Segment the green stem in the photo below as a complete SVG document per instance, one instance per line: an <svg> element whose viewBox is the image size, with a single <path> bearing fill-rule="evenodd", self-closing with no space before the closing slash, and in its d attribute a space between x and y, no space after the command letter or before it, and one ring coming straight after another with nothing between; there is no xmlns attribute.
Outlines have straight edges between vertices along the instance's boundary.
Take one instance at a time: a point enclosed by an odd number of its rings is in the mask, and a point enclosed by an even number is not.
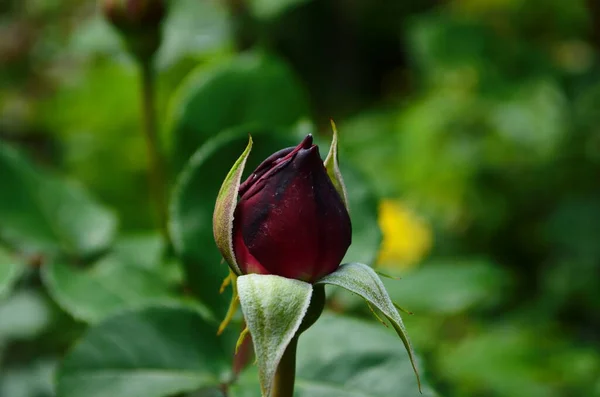
<svg viewBox="0 0 600 397"><path fill-rule="evenodd" d="M154 76L150 59L140 59L141 72L143 129L146 142L149 159L149 175L151 192L157 212L160 229L167 244L170 242L168 231L166 190L166 184L164 174L164 160L159 147L157 121L155 103L155 93Z"/></svg>
<svg viewBox="0 0 600 397"><path fill-rule="evenodd" d="M277 369L275 376L271 397L293 397L295 380L296 360L296 353L299 335L296 335L291 341L286 349Z"/></svg>

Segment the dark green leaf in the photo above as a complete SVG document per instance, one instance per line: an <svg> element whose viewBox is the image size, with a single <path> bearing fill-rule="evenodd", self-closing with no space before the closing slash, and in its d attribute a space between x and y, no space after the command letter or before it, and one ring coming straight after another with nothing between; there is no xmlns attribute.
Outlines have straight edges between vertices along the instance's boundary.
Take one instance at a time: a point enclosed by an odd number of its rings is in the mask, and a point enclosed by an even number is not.
<svg viewBox="0 0 600 397"><path fill-rule="evenodd" d="M49 299L38 291L31 289L18 290L6 299L0 302L0 341L7 339L29 339L37 336L46 329L52 319L52 310Z"/></svg>
<svg viewBox="0 0 600 397"><path fill-rule="evenodd" d="M44 358L35 361L26 363L24 366L14 366L4 369L0 375L0 396L15 397L54 397L54 386L53 378L57 363L55 359Z"/></svg>
<svg viewBox="0 0 600 397"><path fill-rule="evenodd" d="M119 310L146 305L150 303L172 302L178 298L168 276L168 267L158 261L154 267L149 267L142 253L137 261L132 257L128 258L124 244L120 244L120 249L106 256L89 268L80 268L62 263L49 263L43 270L43 278L48 290L55 300L67 311L80 320L91 322L96 322Z"/></svg>
<svg viewBox="0 0 600 397"><path fill-rule="evenodd" d="M313 326L300 337L297 359L297 372L295 397L406 397L433 396L437 395L427 385L423 385L423 394L420 394L410 361L402 349L397 349L397 338L383 327L359 320L324 314ZM232 388L232 397L257 397L259 389L256 368L252 367L242 375L239 384Z"/></svg>
<svg viewBox="0 0 600 397"><path fill-rule="evenodd" d="M288 10L306 3L310 2L312 0L250 0L249 3L253 13L257 18L263 19L270 19L278 16L284 12Z"/></svg>
<svg viewBox="0 0 600 397"><path fill-rule="evenodd" d="M84 255L92 254L107 247L113 237L116 226L116 219L113 213L93 200L81 186L71 182L62 181L47 173L37 169L27 162L25 158L7 145L0 143L0 177L3 187L0 197L0 235L13 245L27 251L55 252L61 250L71 254Z"/></svg>
<svg viewBox="0 0 600 397"><path fill-rule="evenodd" d="M317 284L327 284L339 286L360 296L377 309L382 312L389 321L402 341L405 347L414 370L419 386L420 386L419 374L416 366L414 354L408 335L400 315L379 277L371 267L360 263L349 263L341 266L333 273L326 276L317 282Z"/></svg>
<svg viewBox="0 0 600 397"><path fill-rule="evenodd" d="M227 380L231 363L232 351L224 347L225 339L216 336L216 326L209 324L196 311L186 308L165 306L148 308L124 313L110 318L90 329L83 338L66 357L59 370L57 381L57 397L161 397L205 387L214 387Z"/></svg>
<svg viewBox="0 0 600 397"><path fill-rule="evenodd" d="M276 58L263 54L247 53L232 59L226 64L207 71L204 66L190 75L180 88L175 98L171 111L170 130L175 143L176 160L186 161L198 147L209 138L226 129L238 126L257 126L261 128L281 128L290 127L308 113L304 92L293 74L286 64ZM249 127L246 132L252 132Z"/></svg>
<svg viewBox="0 0 600 397"><path fill-rule="evenodd" d="M220 50L230 43L230 29L225 3L210 1L184 0L178 0L171 3L168 17L164 25L164 35L163 42L156 56L157 66L162 69L168 68L173 66L186 57L196 57Z"/></svg>
<svg viewBox="0 0 600 397"><path fill-rule="evenodd" d="M15 262L15 259L10 256L7 251L0 247L0 298L6 295L10 290L12 286L19 278L22 272L25 268L23 264Z"/></svg>
<svg viewBox="0 0 600 397"><path fill-rule="evenodd" d="M352 224L352 243L345 256L343 262L359 262L369 264L373 264L377 259L382 237L378 222L378 215L377 198L373 193L370 185L359 173L353 166L345 162L342 156L340 163L341 173L343 176L348 195L351 220Z"/></svg>
<svg viewBox="0 0 600 397"><path fill-rule="evenodd" d="M416 313L456 314L477 307L486 306L498 302L501 297L505 295L508 282L507 274L491 263L483 260L460 260L450 263L435 263L427 264L403 276L402 280L383 280L392 299L403 307Z"/></svg>

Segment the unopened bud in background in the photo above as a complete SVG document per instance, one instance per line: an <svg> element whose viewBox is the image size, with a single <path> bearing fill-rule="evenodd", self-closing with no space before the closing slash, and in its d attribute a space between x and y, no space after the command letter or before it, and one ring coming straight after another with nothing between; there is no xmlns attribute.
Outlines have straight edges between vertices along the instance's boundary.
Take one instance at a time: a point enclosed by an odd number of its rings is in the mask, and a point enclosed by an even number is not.
<svg viewBox="0 0 600 397"><path fill-rule="evenodd" d="M160 45L161 39L161 24L166 14L166 0L100 0L101 9L104 15L110 23L120 31L129 49L133 55L142 60L148 60L156 51Z"/></svg>

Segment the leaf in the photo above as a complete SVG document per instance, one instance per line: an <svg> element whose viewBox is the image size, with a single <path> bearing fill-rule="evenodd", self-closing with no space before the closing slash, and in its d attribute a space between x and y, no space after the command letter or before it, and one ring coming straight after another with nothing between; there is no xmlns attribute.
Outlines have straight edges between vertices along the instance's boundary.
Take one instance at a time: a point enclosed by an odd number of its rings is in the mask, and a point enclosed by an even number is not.
<svg viewBox="0 0 600 397"><path fill-rule="evenodd" d="M266 275L250 274L241 276L237 279L240 302L248 328L251 333L258 364L262 396L269 397L277 367L288 345L300 326L308 308L312 294L312 284L273 275Z"/></svg>
<svg viewBox="0 0 600 397"><path fill-rule="evenodd" d="M0 299L7 294L11 289L14 284L18 280L22 273L25 268L23 264L16 262L5 250L0 247Z"/></svg>
<svg viewBox="0 0 600 397"><path fill-rule="evenodd" d="M78 319L87 322L97 322L118 311L147 305L151 303L175 302L178 298L165 274L158 270L146 268L127 261L118 254L110 254L101 259L90 268L79 269L73 266L62 263L50 263L43 268L43 280L50 294L62 308Z"/></svg>
<svg viewBox="0 0 600 397"><path fill-rule="evenodd" d="M366 265L358 263L349 263L341 266L334 272L320 280L315 284L329 284L342 287L362 297L383 313L390 322L403 342L414 370L420 389L420 379L415 362L414 353L400 315L391 300L382 282L373 269Z"/></svg>
<svg viewBox="0 0 600 397"><path fill-rule="evenodd" d="M331 120L331 124L333 131L333 136L329 152L324 163L328 174L333 184L343 201L348 211L349 211L348 195L346 189L341 172L339 168L338 159L338 134L336 126L333 120Z"/></svg>
<svg viewBox="0 0 600 397"><path fill-rule="evenodd" d="M0 395L12 397L49 397L54 396L53 377L57 364L55 359L45 358L39 358L21 365L5 366L0 376Z"/></svg>
<svg viewBox="0 0 600 397"><path fill-rule="evenodd" d="M201 144L222 131L235 127L250 127L282 129L291 127L308 113L308 106L303 89L296 77L285 63L274 57L260 53L246 53L231 59L209 70L204 66L191 73L181 85L174 97L170 110L169 129L174 140L175 159L186 161Z"/></svg>
<svg viewBox="0 0 600 397"><path fill-rule="evenodd" d="M206 387L215 387L227 380L231 364L232 350L224 347L225 339L216 337L216 327L205 320L194 310L188 308L161 306L131 311L112 317L89 329L82 339L65 358L59 369L57 379L57 397L162 397Z"/></svg>
<svg viewBox="0 0 600 397"><path fill-rule="evenodd" d="M318 321L300 337L297 356L297 371L294 397L431 397L437 394L427 385L423 384L423 394L420 394L410 361L403 351L389 347L397 342L396 337L385 328L375 324L356 319L324 313ZM255 368L251 367L240 376L239 383L230 388L231 397L255 397L258 393L257 373Z"/></svg>
<svg viewBox="0 0 600 397"><path fill-rule="evenodd" d="M253 14L260 19L271 19L279 16L286 11L302 5L311 1L312 0L250 0L249 3Z"/></svg>
<svg viewBox="0 0 600 397"><path fill-rule="evenodd" d="M247 147L235 163L227 175L219 191L217 198L213 215L213 234L217 245L224 258L233 269L236 274L240 275L241 271L237 263L233 247L233 221L235 209L237 205L238 192L243 171L248 157L252 148L252 138L250 137Z"/></svg>
<svg viewBox="0 0 600 397"><path fill-rule="evenodd" d="M222 318L227 310L229 298L228 294L219 294L219 285L228 274L229 268L222 261L222 256L216 246L211 225L215 204L220 188L232 165L247 146L249 129L245 128L236 128L219 134L204 144L193 156L179 177L172 195L170 211L170 229L174 247L183 264L189 286L196 296L212 310L217 318ZM283 148L295 145L295 134L288 131L279 132L260 130L251 130L254 142L253 153L248 160L246 168L252 170L263 160L273 153Z"/></svg>
<svg viewBox="0 0 600 397"><path fill-rule="evenodd" d="M0 142L0 177L3 187L0 197L0 236L14 246L26 251L57 252L62 250L70 254L87 256L106 248L113 238L116 228L116 218L113 213L93 200L81 186L61 180L32 166L15 150Z"/></svg>
<svg viewBox="0 0 600 397"><path fill-rule="evenodd" d="M384 280L384 284L393 300L415 312L422 314L427 313L435 313L441 315L448 315L460 313L469 310L493 305L506 296L506 292L509 288L508 278L506 272L488 261L476 259L461 259L452 261L452 263L434 262L425 264L419 268L403 276L403 281Z"/></svg>
<svg viewBox="0 0 600 397"><path fill-rule="evenodd" d="M175 66L187 57L196 59L222 50L230 45L230 29L227 11L222 3L213 1L180 0L170 3L168 16L164 24L164 36L160 47L156 55L156 64L161 70L166 70Z"/></svg>
<svg viewBox="0 0 600 397"><path fill-rule="evenodd" d="M160 233L152 232L154 233L146 233L121 236L114 243L110 251L121 259L123 262L132 264L137 267L152 270L158 270L163 264L161 260L165 249L165 243Z"/></svg>
<svg viewBox="0 0 600 397"><path fill-rule="evenodd" d="M0 302L0 343L4 340L8 339L23 340L32 339L44 332L53 320L51 302L47 297L38 291L31 289L19 289L7 298Z"/></svg>

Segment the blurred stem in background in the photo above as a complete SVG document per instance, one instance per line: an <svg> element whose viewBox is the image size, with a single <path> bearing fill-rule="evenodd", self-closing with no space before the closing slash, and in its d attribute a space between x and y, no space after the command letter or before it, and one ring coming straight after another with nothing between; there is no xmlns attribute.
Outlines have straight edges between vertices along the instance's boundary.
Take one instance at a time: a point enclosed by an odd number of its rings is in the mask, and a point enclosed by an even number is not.
<svg viewBox="0 0 600 397"><path fill-rule="evenodd" d="M597 0L587 0L587 4L590 14L592 34L592 39L597 51L600 50L600 2Z"/></svg>
<svg viewBox="0 0 600 397"><path fill-rule="evenodd" d="M100 4L106 18L120 33L131 54L135 59L140 67L143 133L145 137L149 160L149 183L152 197L157 214L160 229L166 243L170 245L167 217L167 186L165 176L165 160L159 145L155 97L156 93L153 69L153 62L154 56L162 41L161 25L166 15L166 5L164 0L101 0Z"/></svg>
<svg viewBox="0 0 600 397"><path fill-rule="evenodd" d="M151 191L156 209L160 228L166 243L170 242L168 230L166 193L167 187L165 177L165 161L159 145L156 110L155 105L155 93L154 74L152 68L152 63L150 59L140 59L142 110L143 128L149 159L149 180Z"/></svg>

